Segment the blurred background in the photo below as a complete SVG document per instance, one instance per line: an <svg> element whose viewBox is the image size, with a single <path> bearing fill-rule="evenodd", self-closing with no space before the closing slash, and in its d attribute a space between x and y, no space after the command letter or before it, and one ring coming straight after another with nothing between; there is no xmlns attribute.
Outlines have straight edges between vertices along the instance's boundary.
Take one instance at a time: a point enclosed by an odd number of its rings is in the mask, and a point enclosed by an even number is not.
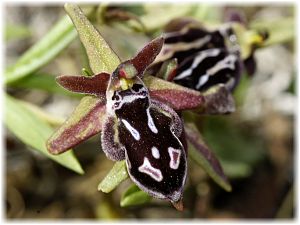
<svg viewBox="0 0 300 225"><path fill-rule="evenodd" d="M184 194L185 212L178 212L167 202L155 200L139 206L120 207L120 199L122 194L132 182L128 179L111 193L107 194L97 191L97 186L114 164L101 151L99 134L74 148L74 153L86 174L80 175L58 164L26 144L9 129L5 128L6 159L5 184L5 214L8 219L52 219L56 218L63 219L83 218L90 219L132 219L136 218L153 219L171 218L266 219L292 219L295 215L294 181L295 129L295 116L297 100L295 88L296 79L295 52L295 8L291 5L244 5L240 6L220 5L209 6L200 4L170 4L146 5L142 4L116 6L128 11L152 29L144 33L138 20L115 20L108 10L109 6L101 4L89 15L89 19L98 27L105 38L122 59L128 59L153 36L159 34L165 24L173 18L190 15L209 27L226 22L229 11L239 11L248 27L267 27L270 31L270 43L254 52L256 70L253 75L243 74L234 95L237 106L236 112L230 115L202 116L199 119L204 139L221 162L222 166L232 185L232 192L228 193L212 181L200 167L190 160L189 167L189 175ZM89 68L85 52L78 38L74 36L73 41L53 59L29 75L6 85L6 92L32 109L36 107L54 129L65 120L79 103L81 97L63 90L55 84L54 77L60 75L71 75L80 74L82 68ZM4 9L5 67L15 64L22 54L41 39L65 13L62 5L16 5L7 3ZM283 25L275 21L282 21Z"/></svg>

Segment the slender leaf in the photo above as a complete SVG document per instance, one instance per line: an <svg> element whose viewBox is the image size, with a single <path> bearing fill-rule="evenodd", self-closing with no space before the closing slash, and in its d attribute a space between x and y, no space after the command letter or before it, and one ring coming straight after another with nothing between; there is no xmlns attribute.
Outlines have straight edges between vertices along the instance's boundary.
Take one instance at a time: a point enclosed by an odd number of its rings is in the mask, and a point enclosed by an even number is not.
<svg viewBox="0 0 300 225"><path fill-rule="evenodd" d="M126 190L122 196L120 203L120 206L123 207L134 206L144 204L150 202L152 199L152 197L150 196L145 192L139 189L136 185L132 185Z"/></svg>
<svg viewBox="0 0 300 225"><path fill-rule="evenodd" d="M237 162L239 161L234 162L220 159L221 162L223 166L225 174L232 179L243 178L248 177L253 171L253 169L251 167L251 166L244 162Z"/></svg>
<svg viewBox="0 0 300 225"><path fill-rule="evenodd" d="M28 37L31 36L31 31L28 26L13 24L7 24L5 28L5 40L8 41L19 39L23 39Z"/></svg>
<svg viewBox="0 0 300 225"><path fill-rule="evenodd" d="M45 143L47 139L53 131L51 127L21 104L20 105L19 101L8 95L5 95L5 123L9 130L15 135L23 142L48 157L62 165L82 175L84 172L81 167L81 166L74 155L72 151L70 151L59 156L55 156L51 154L47 151Z"/></svg>
<svg viewBox="0 0 300 225"><path fill-rule="evenodd" d="M121 182L128 178L128 174L126 169L126 165L125 161L118 161L120 162L116 162L113 167L107 175L101 182L98 186L98 190L104 192L104 193L108 193L115 189Z"/></svg>
<svg viewBox="0 0 300 225"><path fill-rule="evenodd" d="M66 16L59 20L58 22L43 38L22 55L18 61L14 65L9 67L5 72L5 77L4 82L7 84L17 80L32 73L49 62L52 59L66 47L67 47L76 36L76 32L69 18Z"/></svg>
<svg viewBox="0 0 300 225"><path fill-rule="evenodd" d="M64 122L64 118L63 118L56 116L51 115L46 112L36 105L33 104L29 102L24 101L20 101L18 102L24 106L24 107L30 111L36 116L42 120L50 125L56 126L60 125Z"/></svg>
<svg viewBox="0 0 300 225"><path fill-rule="evenodd" d="M209 149L203 141L200 133L193 123L186 123L185 126L186 137L189 143L190 143L189 148L189 154L193 160L203 168L214 181L227 191L231 191L231 186L226 177L220 164L218 160L214 155Z"/></svg>
<svg viewBox="0 0 300 225"><path fill-rule="evenodd" d="M67 3L65 5L65 9L68 14L72 20L76 28L82 43L86 50L89 60L90 66L94 73L105 72L112 73L117 67L120 63L120 59L109 46L100 34L96 29L89 21L85 16L79 7L73 4Z"/></svg>

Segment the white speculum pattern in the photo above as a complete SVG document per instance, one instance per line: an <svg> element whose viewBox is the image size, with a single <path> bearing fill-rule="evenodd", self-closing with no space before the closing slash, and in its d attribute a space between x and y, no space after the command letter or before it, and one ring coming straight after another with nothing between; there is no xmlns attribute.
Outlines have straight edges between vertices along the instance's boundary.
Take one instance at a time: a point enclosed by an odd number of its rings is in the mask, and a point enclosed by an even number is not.
<svg viewBox="0 0 300 225"><path fill-rule="evenodd" d="M152 116L150 114L150 107L148 107L146 111L147 112L148 126L153 133L157 134L158 132L158 131L154 123Z"/></svg>
<svg viewBox="0 0 300 225"><path fill-rule="evenodd" d="M211 49L204 51L200 52L198 56L195 57L191 66L191 67L184 71L174 78L174 80L178 80L182 79L191 75L193 71L202 61L208 57L212 57L217 56L220 52L220 50L218 49Z"/></svg>
<svg viewBox="0 0 300 225"><path fill-rule="evenodd" d="M172 148L174 147L170 147L169 146L168 151L170 157L170 161L169 165L171 169L178 169L180 161L181 151L177 149Z"/></svg>
<svg viewBox="0 0 300 225"><path fill-rule="evenodd" d="M126 128L131 134L134 138L135 140L139 141L140 139L140 134L136 129L132 127L128 121L124 119L121 120L123 124L124 124Z"/></svg>
<svg viewBox="0 0 300 225"><path fill-rule="evenodd" d="M160 154L158 149L154 146L151 148L152 155L154 158L159 159L160 158Z"/></svg>
<svg viewBox="0 0 300 225"><path fill-rule="evenodd" d="M229 69L234 70L235 68L235 63L237 60L237 56L232 54L231 54L227 56L222 60L218 62L212 67L208 69L206 73L199 76L199 79L197 84L196 87L198 89L203 85L209 80L209 76L211 76L224 69ZM176 80L180 80L192 75L194 69L197 68L200 63L205 59L209 57L213 57L217 56L221 53L221 49L208 49L210 50L205 50L201 52L194 58L191 66L187 69L183 71L177 76L173 79Z"/></svg>
<svg viewBox="0 0 300 225"><path fill-rule="evenodd" d="M155 180L159 182L163 180L163 177L161 171L158 169L153 167L150 162L148 158L146 157L144 157L144 161L142 165L138 168L139 171L148 175L154 179Z"/></svg>

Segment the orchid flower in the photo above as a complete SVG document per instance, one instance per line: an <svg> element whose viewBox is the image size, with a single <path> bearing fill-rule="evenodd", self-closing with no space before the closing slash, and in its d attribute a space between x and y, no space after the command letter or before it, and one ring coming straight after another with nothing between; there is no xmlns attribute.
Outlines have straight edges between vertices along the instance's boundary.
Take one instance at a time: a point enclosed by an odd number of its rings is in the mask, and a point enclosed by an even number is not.
<svg viewBox="0 0 300 225"><path fill-rule="evenodd" d="M188 169L187 160L188 149L187 142L194 146L206 164L207 171L217 182L221 183L230 191L230 186L219 162L203 141L198 130L191 124L185 124L177 112L184 110L191 110L197 113L224 113L234 111L234 103L232 97L226 88L222 86L217 89L212 88L204 94L200 92L147 74L146 70L153 62L163 47L164 37L158 37L150 42L131 59L120 63L111 74L103 71L92 76L64 75L57 77L56 82L67 90L88 95L81 102L70 117L49 139L47 143L48 151L53 154L60 154L86 140L101 131L101 148L109 159L115 161L125 160L128 174L133 182L141 189L156 198L168 200L179 210L183 210L182 197ZM74 13L71 17L76 27L78 25L74 16L78 15L79 21L94 32L94 29L77 6L70 5ZM89 47L86 40L86 36L79 30L80 37L88 52ZM97 31L94 38L102 38ZM90 63L94 60L95 54L90 56Z"/></svg>

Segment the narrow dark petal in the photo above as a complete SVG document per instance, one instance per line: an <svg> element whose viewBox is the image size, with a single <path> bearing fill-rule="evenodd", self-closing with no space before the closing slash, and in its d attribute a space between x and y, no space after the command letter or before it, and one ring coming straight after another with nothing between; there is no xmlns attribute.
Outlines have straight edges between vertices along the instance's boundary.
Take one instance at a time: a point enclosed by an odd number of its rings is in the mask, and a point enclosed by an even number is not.
<svg viewBox="0 0 300 225"><path fill-rule="evenodd" d="M56 80L61 86L70 91L85 94L91 94L93 95L105 97L105 94L109 79L110 79L110 74L104 72L90 77L86 76L70 76L66 75L58 76Z"/></svg>
<svg viewBox="0 0 300 225"><path fill-rule="evenodd" d="M203 105L204 101L204 99L202 95L201 95L199 91L198 94L191 93L189 92L185 92L181 90L165 89L161 90L150 90L150 95L151 97L167 104L175 110L182 110L193 109L198 108L198 107Z"/></svg>
<svg viewBox="0 0 300 225"><path fill-rule="evenodd" d="M150 93L151 98L153 98L167 104L175 110L183 110L188 109L203 108L204 104L204 98L200 92L187 88L183 87L172 82L170 82L151 76L145 76L143 80L145 84L148 88Z"/></svg>
<svg viewBox="0 0 300 225"><path fill-rule="evenodd" d="M103 124L106 112L105 100L98 98L90 96L85 96L82 100L68 120L48 139L47 144L47 148L50 153L55 154L59 154L64 152L73 147L92 136L100 132Z"/></svg>
<svg viewBox="0 0 300 225"><path fill-rule="evenodd" d="M204 142L200 133L194 124L189 123L185 123L185 128L186 138L189 144L191 144L193 148L189 149L194 151L189 152L191 156L192 156L197 159L196 160L210 176L213 179L226 190L229 191L231 190L231 187L225 174L224 173L222 168L217 158Z"/></svg>
<svg viewBox="0 0 300 225"><path fill-rule="evenodd" d="M155 59L156 57L160 52L162 48L164 42L164 38L162 37L160 37L155 39L145 46L137 55L137 56L130 60L128 61L133 64L136 69L138 73L138 75L136 76L142 77L145 70Z"/></svg>

